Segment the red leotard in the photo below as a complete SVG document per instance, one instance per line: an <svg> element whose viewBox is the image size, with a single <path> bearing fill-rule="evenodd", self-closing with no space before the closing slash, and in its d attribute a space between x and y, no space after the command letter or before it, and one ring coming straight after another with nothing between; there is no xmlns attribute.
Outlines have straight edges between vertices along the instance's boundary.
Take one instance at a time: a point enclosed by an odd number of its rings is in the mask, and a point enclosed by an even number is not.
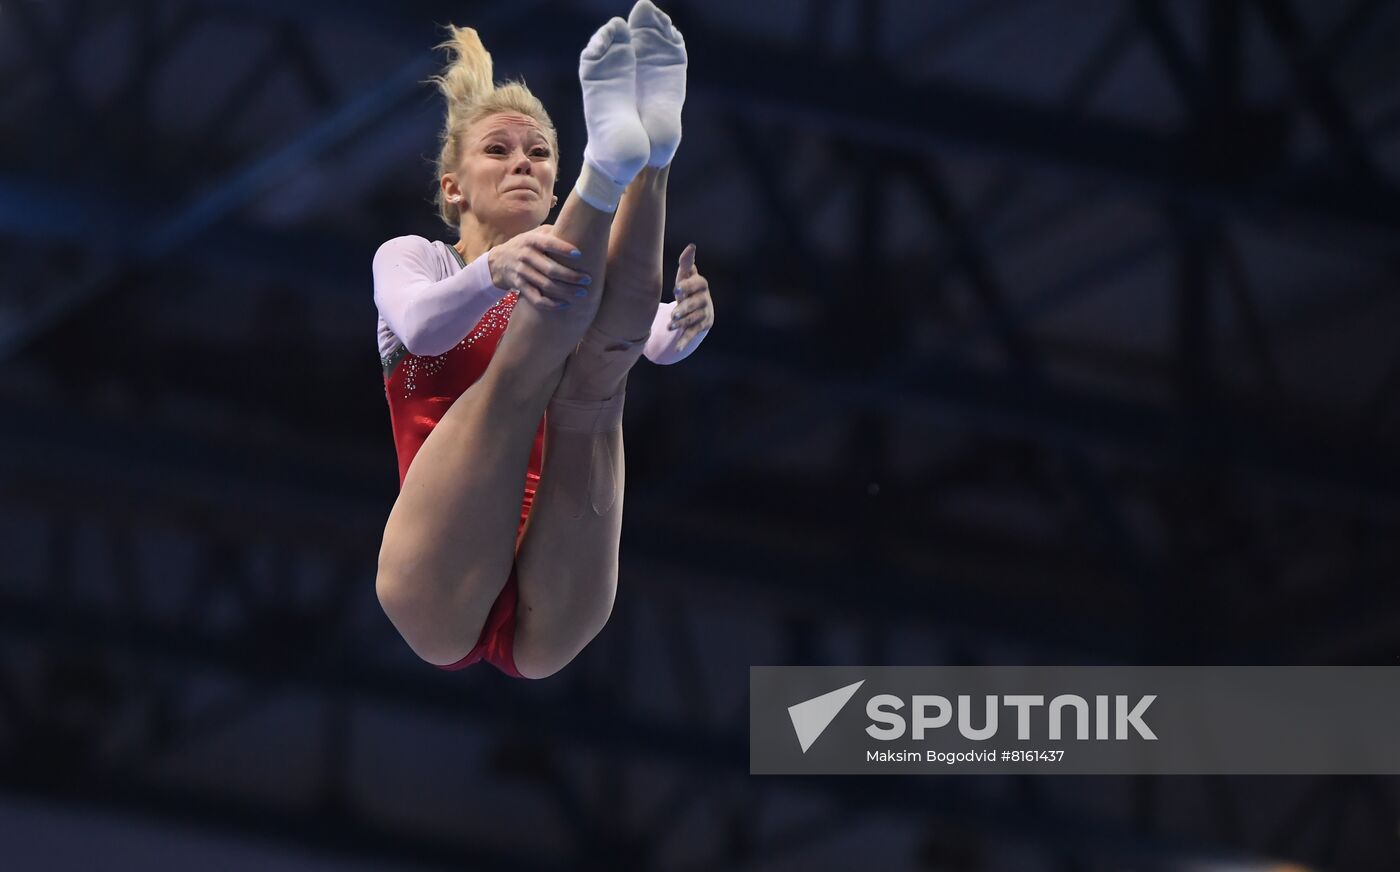
<svg viewBox="0 0 1400 872"><path fill-rule="evenodd" d="M401 346L384 363L386 395L397 453L401 486L417 450L456 399L486 371L518 297L513 291L495 304L457 345L438 356L415 356ZM492 607L477 643L464 658L441 669L456 670L484 660L512 677L522 677L514 665L513 648L518 592L514 568ZM545 434L544 420L537 430L525 480L517 544L528 517L539 482Z"/></svg>

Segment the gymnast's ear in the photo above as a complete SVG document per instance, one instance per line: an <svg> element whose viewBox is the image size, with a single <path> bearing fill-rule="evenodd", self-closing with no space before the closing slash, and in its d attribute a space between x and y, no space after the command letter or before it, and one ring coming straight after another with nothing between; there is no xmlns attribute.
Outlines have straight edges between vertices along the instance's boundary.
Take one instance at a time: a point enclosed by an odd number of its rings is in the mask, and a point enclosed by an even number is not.
<svg viewBox="0 0 1400 872"><path fill-rule="evenodd" d="M464 193L458 183L454 173L446 173L440 178L441 196L442 201L456 207L459 212L469 210L469 204Z"/></svg>

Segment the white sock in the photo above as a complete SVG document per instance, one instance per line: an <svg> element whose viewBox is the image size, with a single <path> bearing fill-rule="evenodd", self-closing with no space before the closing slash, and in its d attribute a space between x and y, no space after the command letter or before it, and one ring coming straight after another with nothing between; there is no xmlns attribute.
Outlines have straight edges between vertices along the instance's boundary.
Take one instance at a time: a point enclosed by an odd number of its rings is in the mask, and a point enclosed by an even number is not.
<svg viewBox="0 0 1400 872"><path fill-rule="evenodd" d="M673 25L670 18L648 0L638 0L630 13L628 22L634 47L636 62L638 112L650 142L649 166L661 167L670 163L681 141L681 112L685 97L687 58L683 37Z"/></svg>
<svg viewBox="0 0 1400 872"><path fill-rule="evenodd" d="M614 212L622 191L646 163L650 149L648 138L637 111L636 90L636 62L629 28L624 20L614 17L596 32L580 56L579 70L588 140L584 153L585 164L576 188L581 197L596 208Z"/></svg>

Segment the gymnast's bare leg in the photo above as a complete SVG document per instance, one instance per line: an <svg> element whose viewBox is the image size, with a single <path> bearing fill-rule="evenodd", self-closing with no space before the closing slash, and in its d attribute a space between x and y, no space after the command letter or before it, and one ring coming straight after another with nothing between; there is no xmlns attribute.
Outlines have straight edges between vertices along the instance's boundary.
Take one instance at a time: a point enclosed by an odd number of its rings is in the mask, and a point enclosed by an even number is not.
<svg viewBox="0 0 1400 872"><path fill-rule="evenodd" d="M609 618L616 594L625 473L621 416L627 373L640 355L660 301L668 166L644 169L627 189L614 220L608 253L607 286L589 337L569 359L548 415L544 465L532 512L517 558L520 599L514 649L516 667L526 677L545 677L566 665L597 635Z"/></svg>
<svg viewBox="0 0 1400 872"><path fill-rule="evenodd" d="M550 675L571 661L597 634L609 618L615 597L625 481L622 416L627 374L641 354L658 307L662 286L662 251L669 166L680 141L687 58L683 39L668 17L647 0L638 0L628 19L636 60L636 107L651 146L646 168L633 180L622 200L609 243L607 284L597 315L569 361L548 411L545 457L536 501L517 556L520 602L517 618L514 655L517 668L527 677Z"/></svg>

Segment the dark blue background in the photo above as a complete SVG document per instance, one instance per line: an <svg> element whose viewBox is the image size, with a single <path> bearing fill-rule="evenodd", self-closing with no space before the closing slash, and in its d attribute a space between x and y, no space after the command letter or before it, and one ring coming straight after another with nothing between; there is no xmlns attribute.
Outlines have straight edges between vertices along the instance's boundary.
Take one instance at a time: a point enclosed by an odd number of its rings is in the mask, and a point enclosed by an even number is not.
<svg viewBox="0 0 1400 872"><path fill-rule="evenodd" d="M1368 870L1400 866L1394 779L1213 778L757 779L745 774L749 664L1132 663L1393 663L1400 652L1399 507L1400 3L1243 0L671 2L692 54L684 139L671 176L667 262L692 240L716 298L717 326L694 357L668 370L644 364L629 382L627 503L618 607L608 628L565 673L543 682L514 682L482 667L447 675L416 660L383 616L372 592L378 543L398 482L375 346L369 262L380 241L409 232L451 240L430 207L440 103L429 85L442 23L477 26L503 77L524 76L559 124L566 191L584 143L575 66L590 33L625 2L324 2L320 0L5 0L0 5L0 845L3 869L310 868L1143 870L1222 861Z"/></svg>

